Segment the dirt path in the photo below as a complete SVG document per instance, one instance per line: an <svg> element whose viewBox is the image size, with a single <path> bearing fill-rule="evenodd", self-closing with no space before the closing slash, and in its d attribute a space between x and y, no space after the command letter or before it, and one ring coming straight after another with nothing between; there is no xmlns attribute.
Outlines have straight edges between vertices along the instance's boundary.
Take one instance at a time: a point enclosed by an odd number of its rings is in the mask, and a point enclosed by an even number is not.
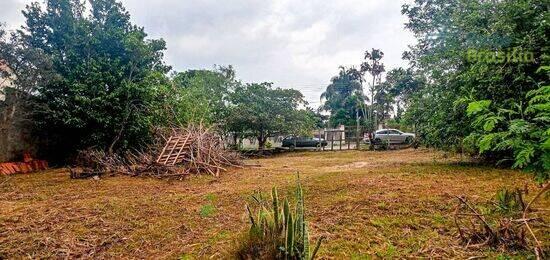
<svg viewBox="0 0 550 260"><path fill-rule="evenodd" d="M521 187L526 183L534 190L534 186L529 175L517 171L458 165L456 159L443 159L442 154L424 150L404 150L381 152L360 152L356 151L288 154L272 158L249 161L263 166L231 171L218 179L208 176L195 176L183 181L172 181L126 177L122 176L96 180L69 180L67 171L53 170L43 174L0 177L0 258L27 257L127 257L176 258L180 257L217 258L228 255L248 226L244 206L254 190L268 191L272 186L278 186L281 195L289 194L294 186L296 171L300 173L305 192L309 219L313 236L326 235L327 239L320 252L324 258L361 257L367 256L390 257L410 256L437 257L498 256L498 252L487 250L469 252L458 246L450 215L455 202L453 196L463 194L480 201L491 198L500 187ZM550 208L550 202L547 198L539 207Z"/></svg>

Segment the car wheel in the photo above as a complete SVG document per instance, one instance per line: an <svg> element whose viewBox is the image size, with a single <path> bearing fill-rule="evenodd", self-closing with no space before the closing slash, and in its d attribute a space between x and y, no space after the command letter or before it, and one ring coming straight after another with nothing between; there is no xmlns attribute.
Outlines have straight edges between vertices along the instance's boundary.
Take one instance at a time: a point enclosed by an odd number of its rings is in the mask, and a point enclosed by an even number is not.
<svg viewBox="0 0 550 260"><path fill-rule="evenodd" d="M381 144L381 142L382 142L380 138L375 138L374 140L374 144Z"/></svg>
<svg viewBox="0 0 550 260"><path fill-rule="evenodd" d="M289 147L290 150L295 150L295 145L293 144L292 143Z"/></svg>
<svg viewBox="0 0 550 260"><path fill-rule="evenodd" d="M406 137L405 142L405 144L411 144L412 142L412 137L408 136L410 137Z"/></svg>

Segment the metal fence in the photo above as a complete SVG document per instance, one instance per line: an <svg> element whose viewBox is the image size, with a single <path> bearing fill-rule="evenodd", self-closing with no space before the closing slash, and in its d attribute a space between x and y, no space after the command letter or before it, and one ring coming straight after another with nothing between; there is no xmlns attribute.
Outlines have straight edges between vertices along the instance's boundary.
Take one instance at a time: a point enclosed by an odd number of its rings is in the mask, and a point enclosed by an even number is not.
<svg viewBox="0 0 550 260"><path fill-rule="evenodd" d="M340 126L339 128L331 129L324 128L316 130L315 137L324 139L327 143L327 145L318 147L317 150L323 151L328 150L332 151L337 150L349 150L360 149L360 147L363 142L365 131L363 127L351 126Z"/></svg>

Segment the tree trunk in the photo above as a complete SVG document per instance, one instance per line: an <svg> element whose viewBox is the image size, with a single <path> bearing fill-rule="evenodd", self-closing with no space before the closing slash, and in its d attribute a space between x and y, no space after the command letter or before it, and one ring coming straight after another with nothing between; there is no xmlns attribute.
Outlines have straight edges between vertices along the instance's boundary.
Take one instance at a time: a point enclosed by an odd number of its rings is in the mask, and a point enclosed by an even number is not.
<svg viewBox="0 0 550 260"><path fill-rule="evenodd" d="M9 144L8 137L9 133L8 124L3 120L1 120L0 123L0 162L6 161L10 159L9 150Z"/></svg>
<svg viewBox="0 0 550 260"><path fill-rule="evenodd" d="M376 123L376 116L374 113L374 79L373 82L373 87L371 90L371 99L370 116L370 122L368 123L372 124L372 131L376 131L377 130Z"/></svg>
<svg viewBox="0 0 550 260"><path fill-rule="evenodd" d="M265 149L265 145L268 137L268 135L267 133L263 131L263 128L257 138L258 142L258 146L259 150L263 150Z"/></svg>
<svg viewBox="0 0 550 260"><path fill-rule="evenodd" d="M12 152L14 144L13 140L15 135L16 127L15 128L16 123L14 119L15 118L16 106L14 103L12 103L6 106L1 110L0 127L0 162L11 160L13 156Z"/></svg>
<svg viewBox="0 0 550 260"><path fill-rule="evenodd" d="M240 149L238 142L238 137L236 133L233 133L233 143L235 147L235 149Z"/></svg>
<svg viewBox="0 0 550 260"><path fill-rule="evenodd" d="M263 134L258 137L258 142L259 150L263 150L265 149L265 145L267 138L263 136Z"/></svg>

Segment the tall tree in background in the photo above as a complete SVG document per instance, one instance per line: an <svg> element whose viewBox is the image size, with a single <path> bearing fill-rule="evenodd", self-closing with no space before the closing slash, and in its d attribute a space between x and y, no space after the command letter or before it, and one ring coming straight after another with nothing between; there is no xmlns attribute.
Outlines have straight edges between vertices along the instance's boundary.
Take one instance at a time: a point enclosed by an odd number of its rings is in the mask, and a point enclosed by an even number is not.
<svg viewBox="0 0 550 260"><path fill-rule="evenodd" d="M381 61L384 55L382 51L378 49L372 49L370 52L366 50L364 57L365 61L361 65L361 72L365 73L366 72L370 74L372 78L372 82L369 87L371 98L370 96L371 103L369 113L365 119L368 120L368 125L372 125L372 130L377 130L377 116L375 116L375 105L374 105L377 88L377 84L381 82L382 73L386 71L384 65Z"/></svg>
<svg viewBox="0 0 550 260"><path fill-rule="evenodd" d="M227 104L229 101L229 95L235 88L240 83L235 80L235 72L232 66L223 67L219 66L214 70L191 70L175 74L172 81L174 88L166 99L172 107L167 110L175 112L175 117L172 121L179 122L180 126L188 123L219 124L224 124L227 114Z"/></svg>
<svg viewBox="0 0 550 260"><path fill-rule="evenodd" d="M313 129L315 122L311 112L301 108L307 105L302 94L298 90L288 89L272 88L270 83L256 83L237 86L231 95L227 123L228 129L241 137L252 137L257 138L259 145L259 149L264 149L268 137L274 136L276 134L304 134Z"/></svg>
<svg viewBox="0 0 550 260"><path fill-rule="evenodd" d="M405 112L409 107L415 94L423 85L425 80L423 80L420 76L415 74L413 70L409 68L409 69L398 68L390 70L386 75L385 83L389 85L389 92L392 98L394 99L396 112L395 119L400 124Z"/></svg>
<svg viewBox="0 0 550 260"><path fill-rule="evenodd" d="M390 119L393 108L394 102L395 104L394 96L391 91L391 85L386 81L381 82L375 86L375 90L374 101L372 105L374 107L373 111L374 111L375 122L382 124L382 127L385 128L386 126L385 124L386 120Z"/></svg>
<svg viewBox="0 0 550 260"><path fill-rule="evenodd" d="M85 6L81 1L65 0L47 0L44 9L37 3L29 4L24 12L26 24L19 32L25 43L32 48L41 49L52 61L54 69L60 77L46 85L39 86L37 90L37 99L46 108L36 117L44 140L49 141L48 146L58 153L93 146L113 152L117 148L134 147L146 141L152 120L151 106L155 100L157 86L150 83L159 82L150 78L160 77L170 69L162 61L165 44L164 40L148 40L143 28L133 25L130 21L130 15L119 2L112 0L89 0L90 11L85 13Z"/></svg>
<svg viewBox="0 0 550 260"><path fill-rule="evenodd" d="M362 76L361 72L354 68L348 68L340 67L339 75L332 78L331 83L321 95L321 99L325 99L321 109L330 112L329 124L332 126L343 125L354 125L358 116L363 116L365 111L365 100L366 98L363 92L361 81L362 81Z"/></svg>

